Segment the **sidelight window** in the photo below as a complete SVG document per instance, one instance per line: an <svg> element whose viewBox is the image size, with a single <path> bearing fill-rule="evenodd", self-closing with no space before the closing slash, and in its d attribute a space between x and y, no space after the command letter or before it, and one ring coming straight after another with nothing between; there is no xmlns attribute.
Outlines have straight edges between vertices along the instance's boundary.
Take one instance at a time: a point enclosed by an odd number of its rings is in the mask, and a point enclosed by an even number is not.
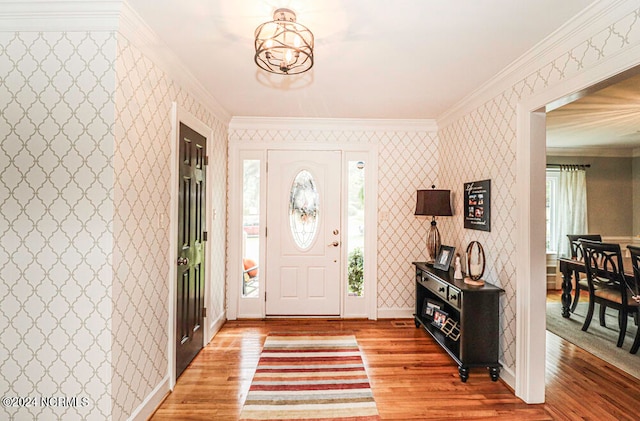
<svg viewBox="0 0 640 421"><path fill-rule="evenodd" d="M364 247L365 205L365 161L348 161L348 189L347 212L347 231L348 265L347 269L348 285L348 295L353 296L363 296L364 290Z"/></svg>
<svg viewBox="0 0 640 421"><path fill-rule="evenodd" d="M242 216L243 234L242 252L243 254L242 297L258 297L259 291L259 277L260 269L258 264L259 260L260 244L259 236L260 230L260 160L250 159L245 159L243 163L243 211Z"/></svg>

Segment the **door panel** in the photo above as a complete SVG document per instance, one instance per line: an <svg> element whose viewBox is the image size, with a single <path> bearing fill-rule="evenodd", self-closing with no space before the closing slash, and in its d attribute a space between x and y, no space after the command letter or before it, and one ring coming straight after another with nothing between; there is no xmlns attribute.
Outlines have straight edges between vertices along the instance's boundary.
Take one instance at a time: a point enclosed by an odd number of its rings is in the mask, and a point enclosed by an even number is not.
<svg viewBox="0 0 640 421"><path fill-rule="evenodd" d="M340 315L341 255L340 217L341 213L341 151L269 151L267 186L269 197L267 208L266 311L266 315Z"/></svg>
<svg viewBox="0 0 640 421"><path fill-rule="evenodd" d="M177 285L176 290L176 379L180 375L197 354L203 348L204 269L204 252L203 233L205 229L205 162L206 138L180 122L179 174L178 235Z"/></svg>

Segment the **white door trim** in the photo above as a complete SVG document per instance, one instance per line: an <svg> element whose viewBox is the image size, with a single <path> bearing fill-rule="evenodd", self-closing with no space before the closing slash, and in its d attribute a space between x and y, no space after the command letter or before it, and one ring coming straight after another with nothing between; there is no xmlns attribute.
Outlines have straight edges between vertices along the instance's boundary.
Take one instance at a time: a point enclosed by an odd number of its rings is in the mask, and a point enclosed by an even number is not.
<svg viewBox="0 0 640 421"><path fill-rule="evenodd" d="M603 81L640 64L640 44L621 53L617 54L595 66L565 80L534 96L525 99L517 105L516 165L519 171L516 180L516 201L518 212L517 235L517 245L518 255L516 269L516 381L515 388L516 396L531 404L544 402L545 391L546 321L544 315L546 311L546 276L544 268L546 263L544 233L538 228L545 225L544 207L546 191L544 187L546 159L546 134L544 109L546 105Z"/></svg>
<svg viewBox="0 0 640 421"><path fill-rule="evenodd" d="M175 344L176 318L176 290L177 262L178 199L179 185L178 181L179 167L179 123L182 122L191 128L207 138L207 156L212 156L213 140L213 129L208 126L173 101L171 112L171 150L170 165L171 169L170 190L169 240L168 267L168 300L167 304L168 312L167 328L168 336L168 368L169 386L172 391L176 382L176 349ZM211 249L209 242L205 242L205 293L204 302L205 308L211 308ZM211 171L206 170L206 209L205 214L206 228L210 233L212 220L211 209L213 181ZM211 338L211 333L209 317L205 317L203 321L204 326L203 339L203 346L207 344Z"/></svg>
<svg viewBox="0 0 640 421"><path fill-rule="evenodd" d="M344 158L346 152L361 152L367 154L367 183L365 192L367 211L365 229L368 234L366 241L365 258L365 274L366 284L365 295L367 314L358 316L377 319L377 244L378 240L377 225L378 146L374 144L353 144L285 142L236 141L229 144L229 164L230 172L228 188L229 207L228 222L228 243L227 298L227 319L234 320L241 318L265 318L264 287L260 284L260 295L258 299L245 298L241 297L238 279L241 279L241 237L235 233L240 233L242 229L242 159L262 159L261 179L261 209L266 209L266 175L264 171L267 150L341 150ZM264 247L261 247L259 265L264 267ZM262 228L266 222L265 212L261 212L260 222ZM260 237L261 244L265 244L264 232L261 228ZM344 317L355 317L348 314L340 314Z"/></svg>

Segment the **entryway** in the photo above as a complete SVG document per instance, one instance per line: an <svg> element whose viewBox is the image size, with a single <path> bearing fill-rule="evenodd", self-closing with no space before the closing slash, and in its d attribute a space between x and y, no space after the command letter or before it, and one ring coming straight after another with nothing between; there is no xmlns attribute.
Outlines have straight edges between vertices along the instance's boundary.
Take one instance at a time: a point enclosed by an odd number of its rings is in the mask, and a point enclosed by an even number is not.
<svg viewBox="0 0 640 421"><path fill-rule="evenodd" d="M341 143L309 146L298 143L262 142L258 143L247 141L230 145L229 204L229 269L227 273L229 288L227 318L302 317L324 316L350 318L376 318L377 194L377 149L375 145Z"/></svg>

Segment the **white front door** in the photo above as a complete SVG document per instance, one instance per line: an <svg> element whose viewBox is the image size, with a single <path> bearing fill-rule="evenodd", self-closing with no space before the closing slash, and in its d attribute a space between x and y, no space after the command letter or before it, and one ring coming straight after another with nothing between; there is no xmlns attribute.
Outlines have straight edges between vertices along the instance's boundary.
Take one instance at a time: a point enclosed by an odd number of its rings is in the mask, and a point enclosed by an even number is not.
<svg viewBox="0 0 640 421"><path fill-rule="evenodd" d="M268 170L267 177L268 200L267 209L266 270L266 315L306 316L315 315L340 315L341 265L341 151L290 151L270 150L267 159Z"/></svg>

